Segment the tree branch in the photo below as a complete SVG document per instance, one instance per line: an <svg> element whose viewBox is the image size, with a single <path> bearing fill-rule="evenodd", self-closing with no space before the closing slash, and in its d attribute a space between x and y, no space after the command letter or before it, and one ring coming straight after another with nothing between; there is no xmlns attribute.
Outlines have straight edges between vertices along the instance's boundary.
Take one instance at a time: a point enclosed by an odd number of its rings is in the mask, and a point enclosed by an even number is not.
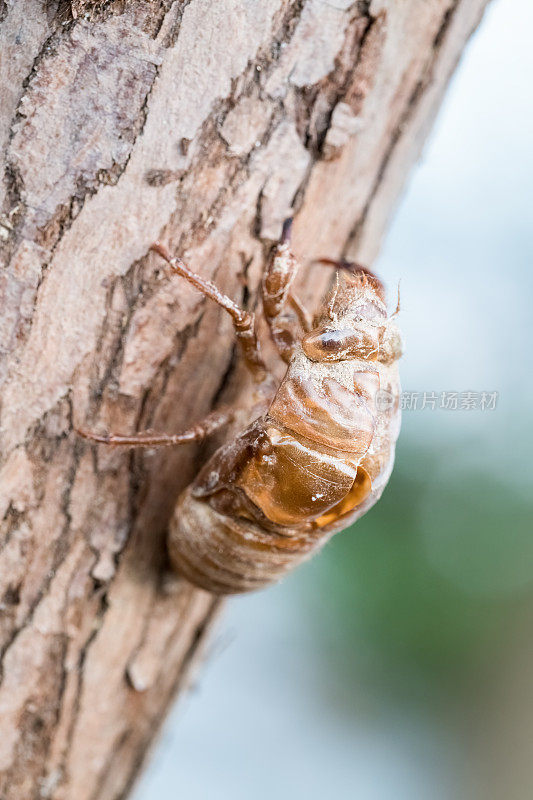
<svg viewBox="0 0 533 800"><path fill-rule="evenodd" d="M3 386L0 425L0 573L2 670L0 688L0 795L6 799L26 797L86 800L124 797L174 694L185 685L187 673L217 607L217 600L168 574L163 534L178 493L192 478L205 454L196 444L156 453L96 449L75 435L72 426L124 432L153 428L171 433L191 427L222 398L234 398L241 386L229 321L177 277L169 277L148 247L158 238L237 301L253 306L265 256L289 212L295 211L293 242L302 258L347 255L370 263L410 166L417 157L454 66L485 5L485 0L428 0L355 2L314 0L130 2L20 2L4 4L1 30L3 99L0 126L4 171L0 200L0 243L4 264L0 277L0 380ZM316 302L326 275L310 269L297 293Z"/></svg>

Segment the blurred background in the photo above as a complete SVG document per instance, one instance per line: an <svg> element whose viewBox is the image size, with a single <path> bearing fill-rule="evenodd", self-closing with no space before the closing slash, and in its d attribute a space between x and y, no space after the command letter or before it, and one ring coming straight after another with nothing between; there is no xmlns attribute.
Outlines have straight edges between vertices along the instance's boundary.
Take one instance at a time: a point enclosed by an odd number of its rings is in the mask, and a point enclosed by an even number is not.
<svg viewBox="0 0 533 800"><path fill-rule="evenodd" d="M405 408L395 470L381 502L353 529L337 536L316 559L276 588L229 602L196 686L172 711L152 760L134 796L136 800L174 800L178 793L189 800L350 797L366 800L508 800L533 798L533 496L531 478L533 369L532 364L532 252L533 114L531 106L533 5L530 0L494 0L460 64L422 160L413 175L375 267L393 294L401 277L402 306L401 321L407 350L401 365Z"/></svg>

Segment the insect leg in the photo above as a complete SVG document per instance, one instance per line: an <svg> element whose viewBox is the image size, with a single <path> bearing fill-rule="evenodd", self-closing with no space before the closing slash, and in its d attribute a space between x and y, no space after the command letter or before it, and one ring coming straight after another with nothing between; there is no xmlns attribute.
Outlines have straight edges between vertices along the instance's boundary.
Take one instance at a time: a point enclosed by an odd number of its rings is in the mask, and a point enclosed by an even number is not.
<svg viewBox="0 0 533 800"><path fill-rule="evenodd" d="M292 291L292 284L296 276L299 266L290 249L290 237L292 220L288 219L284 222L282 236L280 241L273 250L270 259L262 284L262 294L264 315L270 329L271 335L280 355L285 362L289 361L298 338L298 334L290 320L285 314L288 304L292 307L302 327L306 332L311 326L310 316L298 298Z"/></svg>
<svg viewBox="0 0 533 800"><path fill-rule="evenodd" d="M305 333L309 332L312 327L312 316L308 310L297 295L291 290L288 300L289 303L295 312L302 328Z"/></svg>
<svg viewBox="0 0 533 800"><path fill-rule="evenodd" d="M213 411L200 422L179 434L159 434L151 431L141 432L132 435L112 434L98 434L82 429L77 429L77 433L86 439L95 442L115 446L143 447L172 446L202 440L230 421L233 416L231 411Z"/></svg>
<svg viewBox="0 0 533 800"><path fill-rule="evenodd" d="M241 346L245 361L257 383L263 381L267 375L267 368L261 356L255 328L255 319L254 314L241 308L226 295L222 293L212 281L203 278L195 273L178 257L173 257L163 244L157 242L150 246L152 250L160 255L171 267L175 272L185 279L205 296L213 300L231 315L236 337Z"/></svg>

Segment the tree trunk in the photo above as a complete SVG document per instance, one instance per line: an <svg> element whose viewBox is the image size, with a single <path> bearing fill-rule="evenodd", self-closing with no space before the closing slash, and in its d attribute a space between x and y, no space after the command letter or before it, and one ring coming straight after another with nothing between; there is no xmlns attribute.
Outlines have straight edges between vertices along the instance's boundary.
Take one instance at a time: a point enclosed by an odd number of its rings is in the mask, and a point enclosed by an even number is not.
<svg viewBox="0 0 533 800"><path fill-rule="evenodd" d="M198 420L224 397L232 399L239 389L231 328L222 314L176 277L170 277L148 246L159 238L238 300L253 306L266 252L292 207L295 212L294 246L301 258L348 255L370 263L406 175L419 152L461 50L480 17L487 0L219 0L47 0L0 1L1 85L0 139L5 169L1 190L0 243L5 263L0 274L1 487L0 592L1 602L0 797L82 800L125 797L173 696L182 685L219 602L168 573L164 529L178 493L190 480L207 451L194 445L154 452L107 450L86 444L73 431L73 425L123 432L150 428L174 433ZM302 294L315 301L326 280L325 270L303 275Z"/></svg>

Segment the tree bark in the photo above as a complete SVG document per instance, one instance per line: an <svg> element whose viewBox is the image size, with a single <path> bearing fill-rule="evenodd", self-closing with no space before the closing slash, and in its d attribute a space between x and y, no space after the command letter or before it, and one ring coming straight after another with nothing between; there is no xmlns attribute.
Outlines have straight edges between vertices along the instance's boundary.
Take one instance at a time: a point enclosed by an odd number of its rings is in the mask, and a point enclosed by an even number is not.
<svg viewBox="0 0 533 800"><path fill-rule="evenodd" d="M207 452L198 445L144 453L91 447L73 432L73 424L125 433L148 428L175 433L198 420L223 398L233 398L241 387L229 321L177 277L171 278L148 246L158 238L241 302L253 307L266 252L290 210L295 210L294 247L302 258L349 255L370 264L407 173L418 154L464 44L479 20L487 0L263 0L107 0L5 0L0 4L1 84L0 141L5 165L0 201L0 244L5 262L0 275L0 379L2 386L0 429L0 591L1 602L0 797L87 800L125 797L173 696L181 687L218 606L217 599L168 574L164 531L178 492L189 482ZM302 276L302 294L315 302L327 276L318 270Z"/></svg>

